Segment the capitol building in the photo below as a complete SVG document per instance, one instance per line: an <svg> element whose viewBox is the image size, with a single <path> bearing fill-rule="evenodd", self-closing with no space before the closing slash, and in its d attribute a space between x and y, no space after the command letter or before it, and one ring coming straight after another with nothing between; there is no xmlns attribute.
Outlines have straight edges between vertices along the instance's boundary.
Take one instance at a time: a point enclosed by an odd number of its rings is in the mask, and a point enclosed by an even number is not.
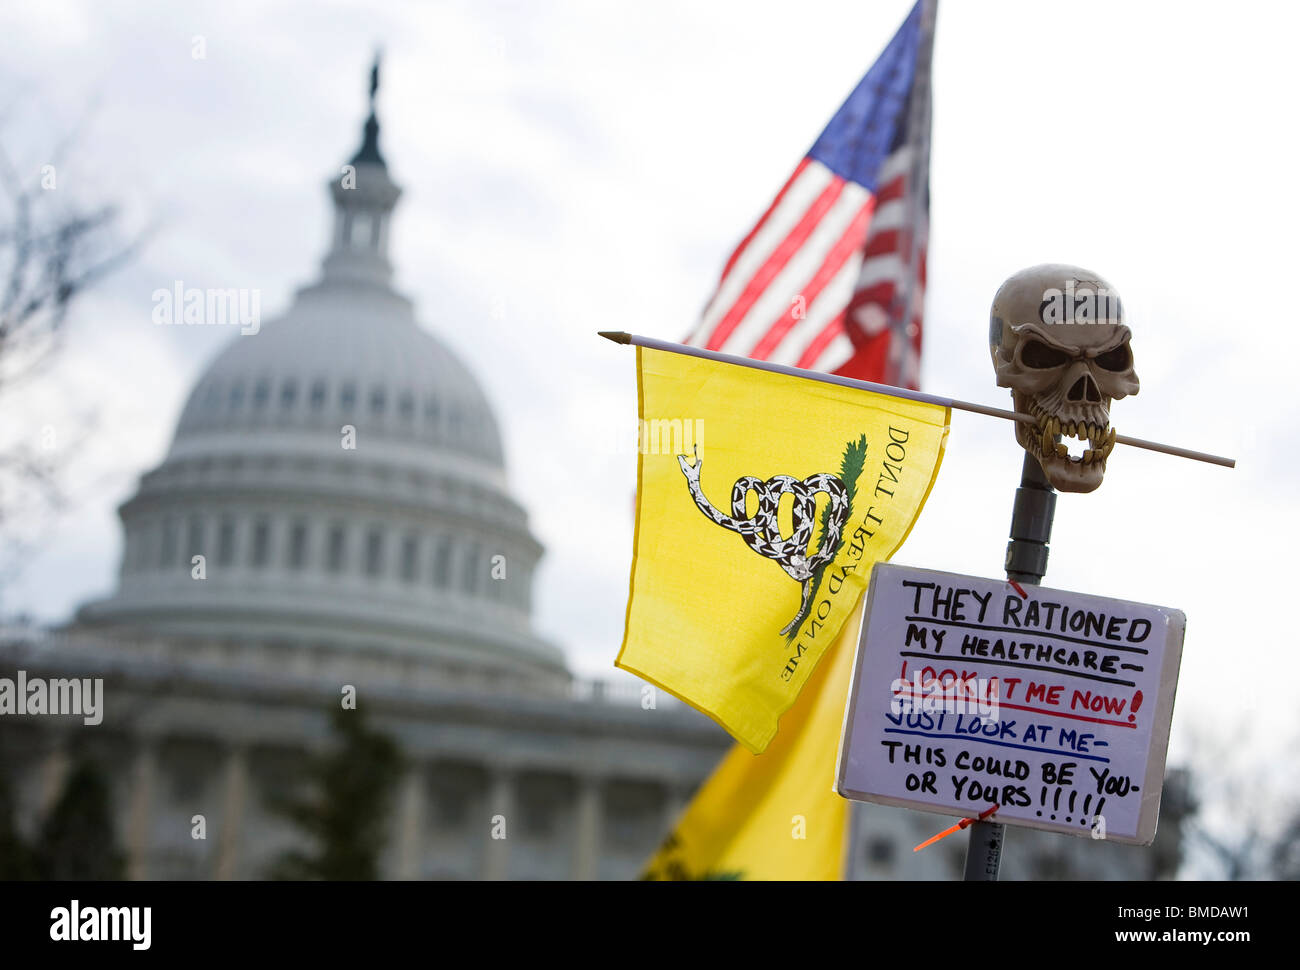
<svg viewBox="0 0 1300 970"><path fill-rule="evenodd" d="M392 878L634 878L683 805L726 750L730 739L708 719L675 701L574 678L560 648L538 636L531 623L533 575L543 552L509 486L498 418L476 378L444 343L417 323L411 302L391 287L390 224L401 193L387 170L372 104L359 149L329 188L335 216L320 279L300 290L286 314L232 340L195 382L166 455L119 510L125 539L117 589L56 633L0 637L0 674L104 677L104 723L90 728L74 718L4 719L20 816L37 819L57 797L74 751L93 756L111 782L116 829L133 878L259 878L299 836L266 803L292 789L308 755L329 749L331 716L351 690L369 728L391 736L404 756L383 873ZM206 839L192 837L196 815L204 816Z"/></svg>
<svg viewBox="0 0 1300 970"><path fill-rule="evenodd" d="M732 742L712 721L660 692L577 679L560 647L539 636L531 623L533 575L544 552L509 485L498 417L475 377L391 285L390 225L401 194L382 155L373 103L358 150L329 188L335 215L320 278L299 291L284 315L232 340L194 383L166 454L119 510L125 541L116 589L52 632L0 627L0 676L104 678L104 721L93 728L74 717L3 718L3 761L20 826L30 834L58 798L75 759L93 758L110 785L113 826L135 879L258 879L304 838L270 803L302 788L305 764L334 744L330 721L350 692L368 727L392 738L403 755L380 872L398 879L633 879ZM914 859L909 847L948 824L941 816L855 805L850 864L854 878L952 878L961 872L964 838ZM1148 851L1013 829L1003 877L1152 878L1170 867Z"/></svg>

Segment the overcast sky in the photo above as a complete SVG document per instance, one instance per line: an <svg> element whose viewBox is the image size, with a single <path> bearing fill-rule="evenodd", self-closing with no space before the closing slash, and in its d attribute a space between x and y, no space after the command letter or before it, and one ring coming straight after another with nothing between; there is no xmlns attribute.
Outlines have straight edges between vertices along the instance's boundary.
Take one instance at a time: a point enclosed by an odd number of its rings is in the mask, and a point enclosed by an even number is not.
<svg viewBox="0 0 1300 970"><path fill-rule="evenodd" d="M122 200L131 224L160 226L141 258L79 303L61 366L3 416L11 430L68 422L69 407L94 405L101 423L77 463L85 501L60 521L0 605L53 621L112 586L121 546L115 507L164 453L187 389L226 340L241 339L225 328L153 327L150 293L179 279L191 286L259 288L268 317L316 275L330 217L325 184L357 147L373 46L385 48L379 104L384 154L404 191L392 246L399 287L415 299L421 321L473 366L496 405L506 436L510 477L548 551L536 594L538 625L584 673L608 676L621 639L631 546L635 456L610 447L610 428L635 421L634 354L594 337L601 328L679 339L688 331L728 256L907 13L910 1L845 2L263 3L41 3L0 7L0 134L10 155L35 170L64 133L81 132L59 188L82 198ZM931 239L922 386L954 397L1002 405L985 345L988 305L1000 281L1023 265L1060 260L1097 270L1121 291L1132 328L1141 393L1114 407L1119 432L1238 457L1234 471L1119 446L1097 493L1060 496L1046 585L1182 608L1189 617L1171 754L1177 758L1193 737L1246 724L1255 740L1247 759L1294 755L1300 719L1284 685L1300 682L1299 645L1286 611L1295 590L1297 385L1295 106L1297 14L1289 3L944 2L940 9L935 54ZM1007 422L955 412L947 457L925 512L896 562L999 576L1021 455Z"/></svg>

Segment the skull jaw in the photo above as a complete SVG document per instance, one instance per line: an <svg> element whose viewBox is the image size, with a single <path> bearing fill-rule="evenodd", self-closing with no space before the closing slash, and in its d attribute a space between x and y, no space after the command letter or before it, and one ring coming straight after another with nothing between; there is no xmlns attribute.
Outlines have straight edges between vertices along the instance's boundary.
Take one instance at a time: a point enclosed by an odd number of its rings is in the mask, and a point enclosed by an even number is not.
<svg viewBox="0 0 1300 970"><path fill-rule="evenodd" d="M1085 467L1072 458L1048 457L1035 454L1047 481L1057 490L1062 492L1083 493L1093 492L1101 483L1104 475L1104 460Z"/></svg>
<svg viewBox="0 0 1300 970"><path fill-rule="evenodd" d="M1094 491L1101 483L1105 474L1106 457L1098 457L1088 463L1067 456L1059 456L1055 452L1045 453L1042 444L1042 435L1040 426L1017 422L1015 430L1017 442L1038 461L1049 484L1059 492L1086 493ZM1013 397L1017 411L1024 413L1034 413L1042 411L1029 396L1013 390Z"/></svg>

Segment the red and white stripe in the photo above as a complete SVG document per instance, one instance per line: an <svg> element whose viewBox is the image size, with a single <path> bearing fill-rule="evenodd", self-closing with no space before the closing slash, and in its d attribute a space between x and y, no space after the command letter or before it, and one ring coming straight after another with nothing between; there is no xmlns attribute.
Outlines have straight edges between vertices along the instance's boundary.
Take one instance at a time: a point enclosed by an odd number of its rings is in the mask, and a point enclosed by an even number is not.
<svg viewBox="0 0 1300 970"><path fill-rule="evenodd" d="M848 304L847 327L860 351L853 363L854 376L868 373L883 377L886 383L916 389L919 385L919 372L925 284L928 213L910 194L911 187L907 183L915 149L904 145L890 156L881 168L880 204L863 247L863 257L855 290ZM910 295L911 307L903 307ZM917 236L914 248L913 233Z"/></svg>
<svg viewBox="0 0 1300 970"><path fill-rule="evenodd" d="M898 386L915 386L919 361L920 308L923 301L923 247L913 301L914 340L900 327L889 328L891 305L903 293L912 255L908 226L907 175L912 151L906 146L886 159L876 193L836 175L819 161L805 157L760 220L727 261L718 288L686 343L719 351L829 372L837 370L865 352L896 362L892 369L877 371L872 380L893 373ZM881 336L889 346L877 349Z"/></svg>

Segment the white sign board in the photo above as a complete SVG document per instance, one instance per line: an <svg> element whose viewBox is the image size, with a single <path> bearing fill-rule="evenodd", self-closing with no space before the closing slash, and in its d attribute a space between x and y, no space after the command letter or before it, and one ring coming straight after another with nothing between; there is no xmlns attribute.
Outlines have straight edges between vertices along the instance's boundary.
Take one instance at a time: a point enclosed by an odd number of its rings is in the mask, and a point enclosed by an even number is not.
<svg viewBox="0 0 1300 970"><path fill-rule="evenodd" d="M969 817L997 803L997 822L1146 845L1154 839L1186 616L1177 610L991 579L878 563L873 569L846 710L835 787L846 798Z"/></svg>

